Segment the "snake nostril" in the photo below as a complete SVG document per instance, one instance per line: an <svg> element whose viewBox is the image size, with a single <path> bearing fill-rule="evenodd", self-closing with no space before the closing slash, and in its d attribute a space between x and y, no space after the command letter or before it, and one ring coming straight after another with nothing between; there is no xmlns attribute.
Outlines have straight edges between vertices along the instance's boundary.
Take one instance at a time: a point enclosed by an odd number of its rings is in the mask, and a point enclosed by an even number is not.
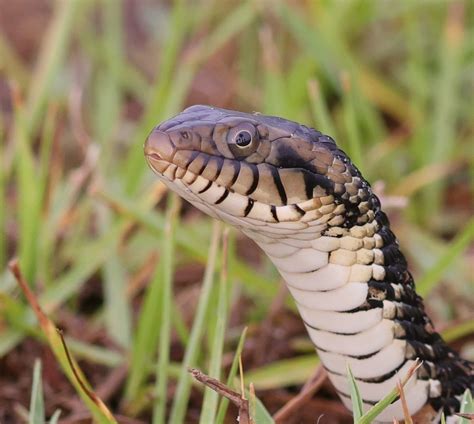
<svg viewBox="0 0 474 424"><path fill-rule="evenodd" d="M171 141L168 134L164 132L158 130L154 130L149 136L146 141L144 148L144 152L146 156L152 159L159 160L170 160L175 152L175 147Z"/></svg>

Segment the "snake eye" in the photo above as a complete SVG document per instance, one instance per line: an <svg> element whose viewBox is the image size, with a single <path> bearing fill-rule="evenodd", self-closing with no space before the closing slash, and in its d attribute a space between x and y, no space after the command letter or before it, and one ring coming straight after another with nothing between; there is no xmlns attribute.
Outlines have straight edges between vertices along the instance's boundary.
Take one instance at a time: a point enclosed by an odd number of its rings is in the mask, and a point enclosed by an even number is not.
<svg viewBox="0 0 474 424"><path fill-rule="evenodd" d="M242 159L252 154L257 149L259 140L258 133L254 125L248 122L242 122L230 129L227 136L227 140L230 150L237 159Z"/></svg>
<svg viewBox="0 0 474 424"><path fill-rule="evenodd" d="M252 141L252 136L248 131L244 130L239 132L235 135L234 141L235 139L235 143L238 147L243 148L247 147Z"/></svg>

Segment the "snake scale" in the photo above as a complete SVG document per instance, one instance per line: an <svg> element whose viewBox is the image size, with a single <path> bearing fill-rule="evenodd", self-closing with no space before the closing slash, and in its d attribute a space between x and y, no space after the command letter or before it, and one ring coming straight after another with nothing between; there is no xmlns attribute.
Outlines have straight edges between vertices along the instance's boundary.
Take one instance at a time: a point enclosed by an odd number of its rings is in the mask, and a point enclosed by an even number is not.
<svg viewBox="0 0 474 424"><path fill-rule="evenodd" d="M459 411L461 397L466 388L474 389L474 364L461 358L442 341L425 312L422 299L416 292L413 278L378 198L356 167L332 138L304 125L278 117L250 114L196 104L154 128L145 144L145 156L150 166L170 189L207 214L235 226L258 244L269 257L287 284L313 343L334 387L345 405L351 407L347 370L348 363L360 390L364 408L370 408L393 388L418 357L424 362L406 387L405 392L410 414L425 410L423 422L439 422L442 410L451 422L456 422L455 412ZM382 422L403 419L402 403L397 399L377 418Z"/></svg>

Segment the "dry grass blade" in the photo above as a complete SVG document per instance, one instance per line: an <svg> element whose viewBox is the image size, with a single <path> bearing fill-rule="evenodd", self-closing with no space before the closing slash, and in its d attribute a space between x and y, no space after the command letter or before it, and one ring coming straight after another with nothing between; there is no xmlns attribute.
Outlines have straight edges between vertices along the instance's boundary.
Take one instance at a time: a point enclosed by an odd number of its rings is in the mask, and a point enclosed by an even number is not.
<svg viewBox="0 0 474 424"><path fill-rule="evenodd" d="M256 404L257 400L255 390L253 383L250 383L249 388L249 396L250 414L250 418L252 422L256 420Z"/></svg>
<svg viewBox="0 0 474 424"><path fill-rule="evenodd" d="M471 423L474 423L474 413L457 413L454 415L456 415L465 419L470 420Z"/></svg>
<svg viewBox="0 0 474 424"><path fill-rule="evenodd" d="M244 392L240 394L231 389L226 385L218 380L208 376L197 369L189 369L190 374L198 381L216 392L220 395L226 398L239 408L239 423L244 424L254 424L250 417L249 401L245 399Z"/></svg>
<svg viewBox="0 0 474 424"><path fill-rule="evenodd" d="M71 356L59 331L43 311L36 297L23 276L17 259L13 259L9 264L9 268L33 310L52 350L66 375L77 391L97 422L102 423L117 423L111 412L98 396L91 390L90 385L76 362Z"/></svg>
<svg viewBox="0 0 474 424"><path fill-rule="evenodd" d="M397 381L397 386L403 410L404 416L405 424L413 424L413 421L410 414L407 403L403 387L400 381Z"/></svg>
<svg viewBox="0 0 474 424"><path fill-rule="evenodd" d="M418 191L428 185L447 178L460 170L464 164L464 159L459 159L447 162L433 163L418 169L411 173L401 180L397 187L393 190L392 194L398 196L411 197Z"/></svg>
<svg viewBox="0 0 474 424"><path fill-rule="evenodd" d="M239 372L240 376L241 392L243 398L245 399L245 389L244 378L243 365L241 356L239 356Z"/></svg>
<svg viewBox="0 0 474 424"><path fill-rule="evenodd" d="M277 424L283 424L301 408L309 400L310 400L319 389L327 378L327 374L322 365L318 365L314 374L303 387L299 394L292 399L287 403L272 416Z"/></svg>
<svg viewBox="0 0 474 424"><path fill-rule="evenodd" d="M220 222L214 221L211 242L209 249L207 264L194 321L181 365L175 395L172 406L169 421L173 423L180 423L184 421L191 388L188 372L189 366L195 366L198 360L198 353L200 348L205 326L207 312L211 304L210 300L212 291L214 287L214 275L220 238L222 230Z"/></svg>
<svg viewBox="0 0 474 424"><path fill-rule="evenodd" d="M347 370L347 376L349 384L350 392L350 396L352 404L352 408L354 423L358 423L360 418L363 416L363 403L362 398L355 379L350 367L349 363L346 364Z"/></svg>
<svg viewBox="0 0 474 424"><path fill-rule="evenodd" d="M34 424L36 422L40 422L44 421L44 400L42 384L41 380L42 370L41 361L36 358L33 371L33 379L32 383L28 423Z"/></svg>
<svg viewBox="0 0 474 424"><path fill-rule="evenodd" d="M101 407L103 404L102 400L95 394L95 392L89 389L86 384L83 380L81 375L76 368L77 364L73 360L66 343L64 337L62 329L56 329L59 336L69 365L75 377L81 388L91 400L96 404Z"/></svg>
<svg viewBox="0 0 474 424"><path fill-rule="evenodd" d="M33 75L29 89L29 97L26 105L28 116L28 122L27 133L33 132L39 123L43 106L47 100L48 93L61 67L62 62L67 52L67 48L73 32L74 20L77 15L78 10L83 6L79 0L72 0L67 2L58 2L55 11L55 15L43 42L36 69Z"/></svg>

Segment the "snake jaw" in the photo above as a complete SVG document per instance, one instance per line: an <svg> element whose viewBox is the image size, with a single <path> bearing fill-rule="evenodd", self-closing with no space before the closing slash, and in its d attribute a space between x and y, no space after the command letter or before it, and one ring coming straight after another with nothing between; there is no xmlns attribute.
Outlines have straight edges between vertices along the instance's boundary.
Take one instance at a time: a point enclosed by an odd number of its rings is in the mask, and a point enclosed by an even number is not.
<svg viewBox="0 0 474 424"><path fill-rule="evenodd" d="M158 125L149 135L144 148L147 161L151 168L166 181L172 190L178 182L193 194L193 199L209 204L215 212L252 221L284 229L294 228L298 220L303 227L322 224L339 225L347 208L341 204L352 199L335 199L339 191L349 191L345 185L353 181L353 168L344 166L337 156L338 151L333 140L317 131L277 117L247 114L204 106L195 106ZM240 151L235 145L235 136L243 131L251 135L254 144ZM324 199L331 199L331 207ZM358 197L353 195L353 200L358 201Z"/></svg>

